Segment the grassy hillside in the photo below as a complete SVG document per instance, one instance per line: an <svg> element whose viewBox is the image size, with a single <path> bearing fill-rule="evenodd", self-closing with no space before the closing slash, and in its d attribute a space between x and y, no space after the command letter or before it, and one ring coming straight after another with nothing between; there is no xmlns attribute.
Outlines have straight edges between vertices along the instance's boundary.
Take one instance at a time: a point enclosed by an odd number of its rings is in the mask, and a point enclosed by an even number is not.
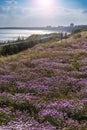
<svg viewBox="0 0 87 130"><path fill-rule="evenodd" d="M60 40L61 38L61 33L50 33L52 34L37 35L32 35L30 36L26 39L22 39L19 37L18 36L18 40L11 42L13 41L8 41L1 43L0 44L0 56L3 56L16 54L20 52L29 49L27 48L32 48L33 47L39 43L44 43L48 41L51 41L55 39L56 40ZM65 38L68 36L66 34L66 37L62 37Z"/></svg>
<svg viewBox="0 0 87 130"><path fill-rule="evenodd" d="M2 57L0 59L0 126L5 130L62 130L87 130L87 32L81 32L61 41L54 40L44 43L40 43L32 48L12 56Z"/></svg>

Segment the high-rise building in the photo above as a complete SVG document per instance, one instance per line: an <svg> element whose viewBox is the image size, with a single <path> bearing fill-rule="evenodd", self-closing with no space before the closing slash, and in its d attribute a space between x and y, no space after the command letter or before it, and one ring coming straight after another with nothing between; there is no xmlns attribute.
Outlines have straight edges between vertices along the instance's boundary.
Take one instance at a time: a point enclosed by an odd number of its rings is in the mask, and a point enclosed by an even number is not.
<svg viewBox="0 0 87 130"><path fill-rule="evenodd" d="M72 23L71 22L70 27L74 27L74 23Z"/></svg>

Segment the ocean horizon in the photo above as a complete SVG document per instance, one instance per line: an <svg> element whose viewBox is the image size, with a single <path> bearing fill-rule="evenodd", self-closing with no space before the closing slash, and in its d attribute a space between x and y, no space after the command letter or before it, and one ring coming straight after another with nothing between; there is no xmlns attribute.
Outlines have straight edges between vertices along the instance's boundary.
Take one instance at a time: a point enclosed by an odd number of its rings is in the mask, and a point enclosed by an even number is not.
<svg viewBox="0 0 87 130"><path fill-rule="evenodd" d="M0 29L0 42L10 41L14 41L18 39L18 37L26 39L28 37L34 34L48 34L53 33L58 31L43 30L32 30L28 29L30 30L26 29Z"/></svg>

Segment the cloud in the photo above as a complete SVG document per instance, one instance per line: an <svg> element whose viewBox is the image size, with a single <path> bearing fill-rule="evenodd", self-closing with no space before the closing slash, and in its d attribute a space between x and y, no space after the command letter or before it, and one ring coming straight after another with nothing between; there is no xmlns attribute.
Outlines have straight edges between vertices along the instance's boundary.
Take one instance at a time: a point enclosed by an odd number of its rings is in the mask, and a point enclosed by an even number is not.
<svg viewBox="0 0 87 130"><path fill-rule="evenodd" d="M6 4L11 5L16 5L18 2L15 0L6 0L6 2L5 0Z"/></svg>
<svg viewBox="0 0 87 130"><path fill-rule="evenodd" d="M0 5L0 10L2 10L4 11L4 14L0 11L1 15L0 16L1 21L0 22L0 26L27 26L25 27L30 26L45 26L50 25L55 26L64 25L68 25L72 22L74 22L76 24L87 24L86 21L87 21L87 17L86 16L87 10L77 9L72 9L61 7L59 7L55 6L57 7L45 8L46 9L39 7L40 8L34 7L29 6L29 4L25 5L22 6L20 2L20 4L15 0L6 0L6 4L1 6Z"/></svg>
<svg viewBox="0 0 87 130"><path fill-rule="evenodd" d="M15 8L19 5L17 5L17 1L15 0L6 0L3 6L3 4L0 5L0 12L5 14L9 13L9 14L15 10L17 9Z"/></svg>
<svg viewBox="0 0 87 130"><path fill-rule="evenodd" d="M85 10L81 12L84 14L87 14L87 10Z"/></svg>
<svg viewBox="0 0 87 130"><path fill-rule="evenodd" d="M10 10L10 6L0 6L0 11L4 13L5 12L6 13Z"/></svg>

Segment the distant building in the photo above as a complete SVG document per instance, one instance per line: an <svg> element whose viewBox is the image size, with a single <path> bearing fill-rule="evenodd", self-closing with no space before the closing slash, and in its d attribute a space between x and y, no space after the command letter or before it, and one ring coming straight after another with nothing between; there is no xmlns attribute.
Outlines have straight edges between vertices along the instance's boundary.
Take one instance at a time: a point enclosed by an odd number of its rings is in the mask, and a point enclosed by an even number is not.
<svg viewBox="0 0 87 130"><path fill-rule="evenodd" d="M52 28L52 26L48 26L45 28L50 29Z"/></svg>
<svg viewBox="0 0 87 130"><path fill-rule="evenodd" d="M70 26L71 27L73 28L74 27L74 23L71 23Z"/></svg>

